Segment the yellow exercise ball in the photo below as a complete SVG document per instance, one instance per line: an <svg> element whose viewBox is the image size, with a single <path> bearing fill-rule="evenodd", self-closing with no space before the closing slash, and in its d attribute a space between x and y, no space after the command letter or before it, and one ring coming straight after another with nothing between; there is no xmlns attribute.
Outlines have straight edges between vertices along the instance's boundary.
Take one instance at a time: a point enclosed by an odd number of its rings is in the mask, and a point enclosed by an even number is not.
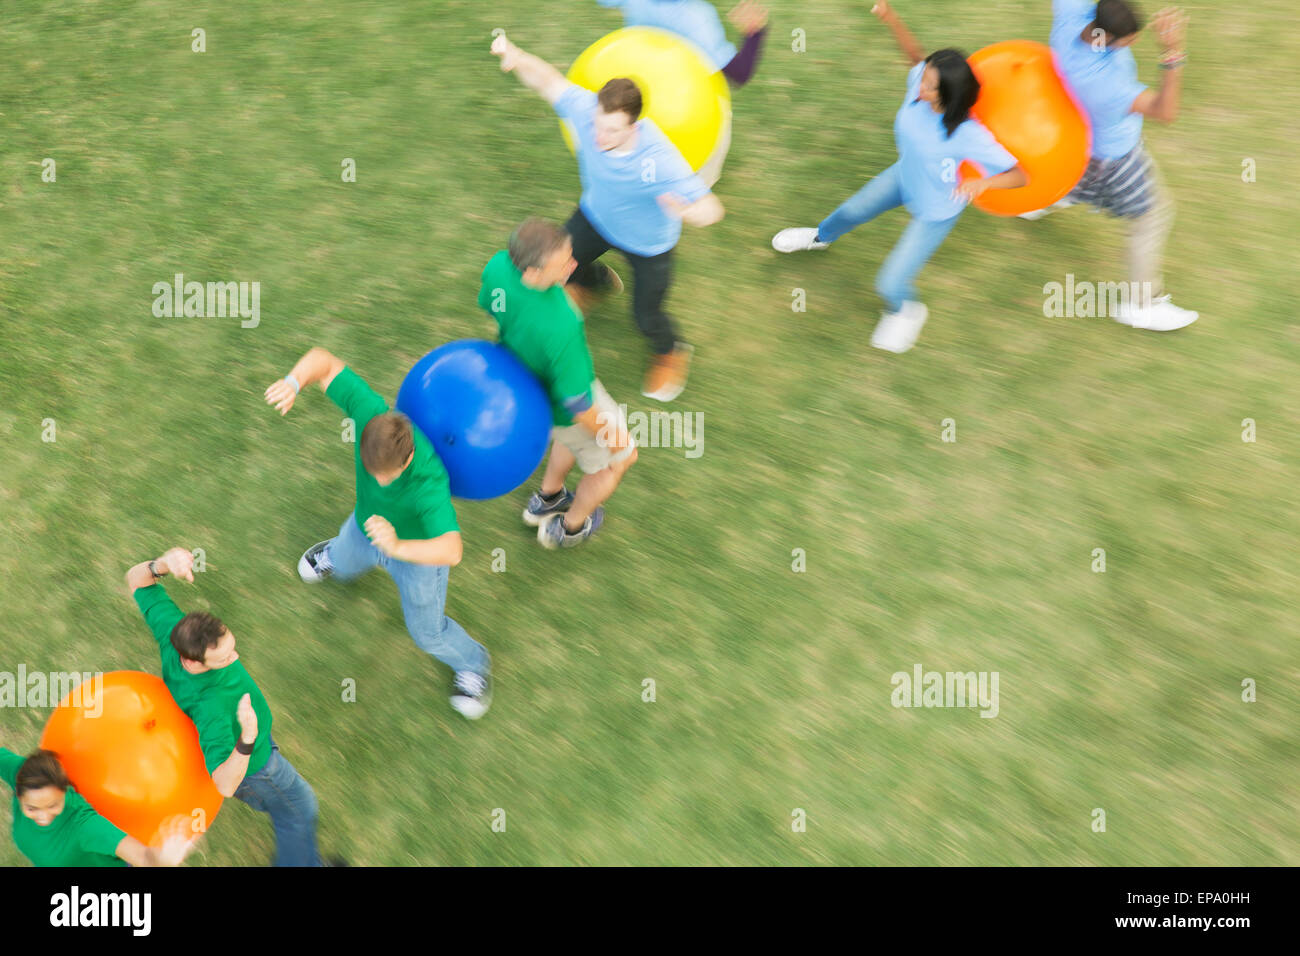
<svg viewBox="0 0 1300 956"><path fill-rule="evenodd" d="M714 69L704 52L691 42L671 32L651 27L628 27L609 34L588 47L572 65L566 77L572 82L597 93L608 80L624 76L637 84L643 96L643 116L650 117L678 149L694 171L699 171L712 160L718 166L729 144L731 121L731 94L724 74ZM575 147L567 124L562 122L563 135L571 151Z"/></svg>

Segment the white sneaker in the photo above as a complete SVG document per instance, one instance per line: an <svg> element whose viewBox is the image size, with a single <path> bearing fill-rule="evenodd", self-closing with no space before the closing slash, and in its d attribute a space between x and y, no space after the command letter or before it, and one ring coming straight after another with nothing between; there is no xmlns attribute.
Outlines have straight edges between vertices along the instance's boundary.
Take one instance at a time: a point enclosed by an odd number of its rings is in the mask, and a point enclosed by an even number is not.
<svg viewBox="0 0 1300 956"><path fill-rule="evenodd" d="M898 312L885 312L871 336L871 346L894 353L903 353L909 350L915 343L927 318L928 310L922 303L907 301Z"/></svg>
<svg viewBox="0 0 1300 956"><path fill-rule="evenodd" d="M454 679L455 691L449 700L453 708L468 719L476 720L482 717L489 708L491 700L491 677L468 671L456 672Z"/></svg>
<svg viewBox="0 0 1300 956"><path fill-rule="evenodd" d="M777 251L787 253L808 250L818 250L828 248L829 243L817 241L818 229L815 227L792 227L781 230L772 240L772 246Z"/></svg>
<svg viewBox="0 0 1300 956"><path fill-rule="evenodd" d="M1196 321L1199 316L1197 312L1181 308L1173 304L1169 295L1162 295L1153 300L1150 306L1135 305L1130 302L1121 303L1118 314L1113 317L1119 323L1139 329L1154 331L1170 331L1182 328Z"/></svg>
<svg viewBox="0 0 1300 956"><path fill-rule="evenodd" d="M1045 208L1024 213L1018 215L1018 218L1025 220L1032 221L1040 219L1054 212L1077 204L1075 201L1064 198Z"/></svg>

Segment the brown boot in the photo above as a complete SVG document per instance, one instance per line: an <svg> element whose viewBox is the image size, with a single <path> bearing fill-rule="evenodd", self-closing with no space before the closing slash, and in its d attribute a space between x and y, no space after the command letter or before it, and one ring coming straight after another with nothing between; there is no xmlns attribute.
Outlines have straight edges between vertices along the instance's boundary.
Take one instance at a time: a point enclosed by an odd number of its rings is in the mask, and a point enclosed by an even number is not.
<svg viewBox="0 0 1300 956"><path fill-rule="evenodd" d="M646 375L642 395L663 402L670 402L677 398L684 389L687 380L693 347L683 343L678 343L672 352L664 355L656 355Z"/></svg>

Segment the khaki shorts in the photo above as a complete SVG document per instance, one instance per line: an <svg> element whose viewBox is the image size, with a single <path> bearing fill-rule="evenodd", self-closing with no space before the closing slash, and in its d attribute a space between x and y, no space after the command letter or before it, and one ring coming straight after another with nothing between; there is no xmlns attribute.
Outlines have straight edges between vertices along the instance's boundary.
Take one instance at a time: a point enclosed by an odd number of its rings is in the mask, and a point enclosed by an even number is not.
<svg viewBox="0 0 1300 956"><path fill-rule="evenodd" d="M575 456L578 466L584 474L596 473L611 465L622 461L631 455L634 445L629 435L626 447L616 453L611 453L603 440L606 428L611 433L609 437L617 439L621 435L628 435L626 420L622 410L609 395L598 380L592 382L593 401L599 415L602 434L594 434L581 424L552 427L552 438L566 447Z"/></svg>

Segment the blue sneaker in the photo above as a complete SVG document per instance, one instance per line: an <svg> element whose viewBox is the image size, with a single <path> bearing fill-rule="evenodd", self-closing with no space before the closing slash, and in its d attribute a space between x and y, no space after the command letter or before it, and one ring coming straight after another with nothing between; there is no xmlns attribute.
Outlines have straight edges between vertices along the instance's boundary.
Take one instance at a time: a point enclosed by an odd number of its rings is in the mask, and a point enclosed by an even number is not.
<svg viewBox="0 0 1300 956"><path fill-rule="evenodd" d="M574 500L574 495L562 487L560 496L553 504L547 504L539 493L534 493L531 497L526 508L522 514L524 522L530 526L535 527L542 525L550 516L567 512Z"/></svg>
<svg viewBox="0 0 1300 956"><path fill-rule="evenodd" d="M553 549L575 547L592 537L603 523L604 507L598 507L586 520L582 529L574 534L566 531L563 515L554 515L538 526L538 539L542 546L548 549Z"/></svg>

